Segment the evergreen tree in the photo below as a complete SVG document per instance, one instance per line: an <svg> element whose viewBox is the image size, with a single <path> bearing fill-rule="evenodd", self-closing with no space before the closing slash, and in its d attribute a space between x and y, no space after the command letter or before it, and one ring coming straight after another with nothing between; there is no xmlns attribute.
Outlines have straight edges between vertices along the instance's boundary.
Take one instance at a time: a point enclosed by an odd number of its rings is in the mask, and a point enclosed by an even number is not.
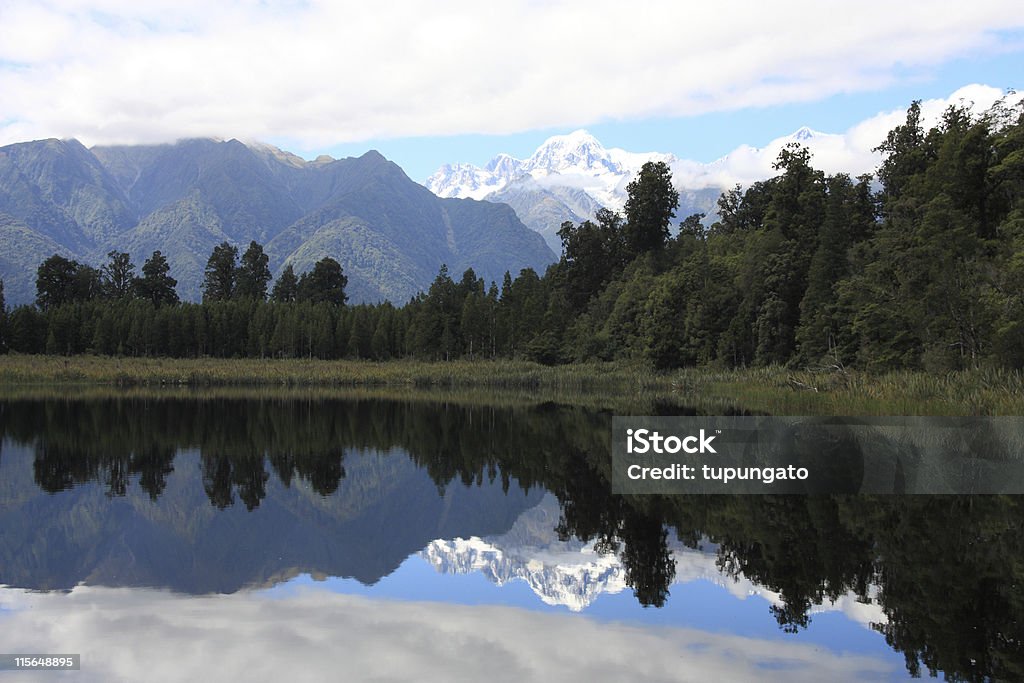
<svg viewBox="0 0 1024 683"><path fill-rule="evenodd" d="M106 298L118 300L132 297L135 293L135 267L127 253L112 250L107 254L109 261L101 269L103 293Z"/></svg>
<svg viewBox="0 0 1024 683"><path fill-rule="evenodd" d="M274 331L275 309L274 305L258 302L250 319L248 329L247 356L265 358L270 351L270 339Z"/></svg>
<svg viewBox="0 0 1024 683"><path fill-rule="evenodd" d="M37 291L36 304L44 311L53 307L57 307L73 299L74 283L80 264L56 254L43 261L37 270L36 287Z"/></svg>
<svg viewBox="0 0 1024 683"><path fill-rule="evenodd" d="M269 268L269 257L265 254L262 246L255 241L251 241L247 249L242 256L236 275L235 289L233 296L239 299L253 299L261 301L266 300L268 284L272 278Z"/></svg>
<svg viewBox="0 0 1024 683"><path fill-rule="evenodd" d="M297 285L297 300L315 303L325 302L341 306L348 300L345 291L348 280L343 273L341 266L337 261L330 257L325 257L315 263L311 271L302 275Z"/></svg>
<svg viewBox="0 0 1024 683"><path fill-rule="evenodd" d="M504 271L496 315L496 338L496 344L499 355L509 357L514 354L515 342L513 335L515 324L511 303L512 280L509 271Z"/></svg>
<svg viewBox="0 0 1024 683"><path fill-rule="evenodd" d="M238 248L225 241L213 249L205 268L202 289L204 302L227 301L233 297L236 285Z"/></svg>
<svg viewBox="0 0 1024 683"><path fill-rule="evenodd" d="M370 356L376 360L386 360L392 357L392 341L394 312L390 305L385 305L380 308L377 323L370 344Z"/></svg>
<svg viewBox="0 0 1024 683"><path fill-rule="evenodd" d="M73 279L71 291L71 300L78 302L90 301L103 297L103 288L100 270L84 264L77 264L78 266Z"/></svg>
<svg viewBox="0 0 1024 683"><path fill-rule="evenodd" d="M841 174L827 179L828 193L825 217L815 252L810 263L807 286L800 306L801 316L796 335L800 357L806 361L817 361L826 356L841 364L849 361L849 333L840 306L836 285L849 274L848 253L858 236L866 233L869 226L857 225L864 218L863 213L858 219L858 199L861 195L848 176ZM866 179L860 182L866 185Z"/></svg>
<svg viewBox="0 0 1024 683"><path fill-rule="evenodd" d="M34 306L23 305L15 308L11 311L8 321L8 344L10 349L22 353L38 354L45 349L48 328L46 315Z"/></svg>
<svg viewBox="0 0 1024 683"><path fill-rule="evenodd" d="M88 301L99 296L101 291L99 270L55 254L43 262L37 270L37 304L44 310L62 305L66 303Z"/></svg>
<svg viewBox="0 0 1024 683"><path fill-rule="evenodd" d="M566 296L569 308L580 309L613 278L621 271L626 246L622 218L619 214L605 209L599 209L595 222L585 221L577 227L571 222L563 223L558 233L562 241L562 257L559 263L561 292Z"/></svg>
<svg viewBox="0 0 1024 683"><path fill-rule="evenodd" d="M335 322L332 316L332 306L324 301L313 306L310 310L309 321L310 355L323 359L330 358L335 355L335 341L334 336Z"/></svg>
<svg viewBox="0 0 1024 683"><path fill-rule="evenodd" d="M271 296L272 301L280 303L288 303L295 302L298 297L298 279L295 274L292 264L288 263L285 267L275 284Z"/></svg>
<svg viewBox="0 0 1024 683"><path fill-rule="evenodd" d="M487 302L486 295L481 291L475 290L465 297L461 314L459 327L462 338L462 346L469 358L474 358L480 355L485 355L489 352L487 310Z"/></svg>
<svg viewBox="0 0 1024 683"><path fill-rule="evenodd" d="M898 199L908 187L911 178L923 172L927 166L929 153L926 148L924 132L921 125L921 117L920 100L913 102L908 109L905 123L891 130L887 135L886 140L873 150L883 154L883 161L878 171L879 180L883 183L883 196L893 209L892 200Z"/></svg>
<svg viewBox="0 0 1024 683"><path fill-rule="evenodd" d="M142 268L142 277L136 280L135 285L138 296L151 302L154 306L171 305L177 304L179 300L176 290L177 281L169 275L169 265L163 254L158 249L147 259Z"/></svg>
<svg viewBox="0 0 1024 683"><path fill-rule="evenodd" d="M669 228L679 201L678 193L673 186L670 169L664 161L645 162L636 178L627 185L628 196L625 205L625 241L627 252L633 256L655 249L661 248L669 238Z"/></svg>
<svg viewBox="0 0 1024 683"><path fill-rule="evenodd" d="M371 350L372 338L374 333L366 307L360 306L353 311L352 325L347 345L348 355L354 358L369 358L372 354Z"/></svg>

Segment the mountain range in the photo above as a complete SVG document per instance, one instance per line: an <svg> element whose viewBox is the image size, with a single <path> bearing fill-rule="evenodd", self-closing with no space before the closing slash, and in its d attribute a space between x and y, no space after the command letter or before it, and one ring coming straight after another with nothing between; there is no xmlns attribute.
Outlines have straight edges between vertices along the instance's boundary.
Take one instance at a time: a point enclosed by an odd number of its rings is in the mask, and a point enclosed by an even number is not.
<svg viewBox="0 0 1024 683"><path fill-rule="evenodd" d="M326 498L298 477L286 486L274 475L265 480L266 497L251 512L239 500L221 510L211 504L205 491L201 452L195 449L178 451L166 486L157 503L133 481L122 496L114 495L100 482L85 482L55 494L44 492L35 484L35 446L0 439L0 542L0 584L43 590L65 590L79 584L158 587L191 594L230 593L252 586L270 586L299 574L351 577L367 585L375 584L436 537L499 534L510 527L521 513L541 501L540 491L525 492L515 483L506 494L498 480L473 487L451 486L442 495L426 471L412 462L404 451L348 450L345 457L345 474L336 493Z"/></svg>
<svg viewBox="0 0 1024 683"><path fill-rule="evenodd" d="M484 280L500 282L504 273L529 267L541 271L556 258L540 236L525 227L509 206L460 198L438 198L377 152L339 160L323 156L310 162L269 145L195 138L167 145L86 147L75 140L49 139L0 147L0 273L10 305L34 300L36 267L54 252L95 266L105 262L108 250L128 251L137 267L157 249L165 254L183 300L199 300L204 267L213 247L225 240L244 248L251 239L264 244L275 277L289 263L301 274L326 255L339 261L349 279L348 291L350 302L390 300L399 304L428 287L443 263L456 275L471 266Z"/></svg>
<svg viewBox="0 0 1024 683"><path fill-rule="evenodd" d="M563 221L579 222L593 217L600 208L622 211L627 197L627 186L647 161L663 161L670 167L680 200L676 215L677 222L694 213L704 213L706 224L716 219L718 198L727 188L772 176L770 162L786 144L794 142L815 149L824 149L839 143L843 136L826 134L802 127L790 135L773 140L762 149L744 146L710 163L697 162L661 152L635 153L616 148L606 148L585 129L550 137L527 159L518 159L501 152L482 168L466 163L444 164L424 182L439 197L481 199L509 204L525 224L541 234L555 253L560 253L561 245L557 232ZM745 171L739 178L736 169Z"/></svg>

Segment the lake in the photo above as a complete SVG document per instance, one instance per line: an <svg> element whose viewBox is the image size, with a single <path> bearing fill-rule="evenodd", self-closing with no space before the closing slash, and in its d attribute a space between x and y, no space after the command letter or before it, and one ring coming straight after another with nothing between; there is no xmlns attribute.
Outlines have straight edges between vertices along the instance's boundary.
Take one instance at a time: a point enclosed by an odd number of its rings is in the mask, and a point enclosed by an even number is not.
<svg viewBox="0 0 1024 683"><path fill-rule="evenodd" d="M1024 506L1014 496L620 496L610 493L610 410L531 401L528 397L358 391L68 391L26 391L0 400L0 646L4 653L80 653L81 671L9 674L13 680L326 680L900 680L933 673L955 680L1024 680ZM686 407L638 402L633 414L682 414Z"/></svg>

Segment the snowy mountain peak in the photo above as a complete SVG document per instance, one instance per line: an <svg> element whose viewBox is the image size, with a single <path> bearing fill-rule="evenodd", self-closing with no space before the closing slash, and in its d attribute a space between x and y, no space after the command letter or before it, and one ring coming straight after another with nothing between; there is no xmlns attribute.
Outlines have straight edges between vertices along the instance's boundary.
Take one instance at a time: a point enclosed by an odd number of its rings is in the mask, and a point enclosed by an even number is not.
<svg viewBox="0 0 1024 683"><path fill-rule="evenodd" d="M496 184L503 185L515 180L523 174L523 162L505 153L501 153L493 158L486 166L484 170L491 174L494 178Z"/></svg>
<svg viewBox="0 0 1024 683"><path fill-rule="evenodd" d="M585 192L596 205L620 209L624 202L624 189L628 181L637 172L644 161L654 157L661 158L669 155L647 154L634 154L615 149L607 149L588 131L580 129L563 135L555 135L545 140L528 159L522 160L505 153L496 156L482 168L467 164L446 164L427 179L425 186L440 197L466 197L481 199L513 183L521 183L526 179L536 180L545 188L558 186Z"/></svg>
<svg viewBox="0 0 1024 683"><path fill-rule="evenodd" d="M445 164L427 179L426 186L439 197L467 197L479 199L501 187L506 183L491 173L468 163L457 163L455 164Z"/></svg>
<svg viewBox="0 0 1024 683"><path fill-rule="evenodd" d="M647 161L664 161L674 168L682 162L671 154L654 152L640 153L605 147L588 131L579 129L567 134L549 137L525 161L501 152L482 168L467 164L445 164L426 180L425 186L440 197L455 197L491 200L510 204L524 224L543 235L552 249L558 254L562 246L556 232L565 220L576 222L593 217L601 207L622 211L626 198L628 184ZM718 189L719 183L710 180L694 190L683 192L684 203L677 216L700 212L710 215L714 212Z"/></svg>
<svg viewBox="0 0 1024 683"><path fill-rule="evenodd" d="M578 129L567 134L558 135L552 136L545 140L537 151L538 153L546 149L562 149L593 150L598 151L604 149L603 145L591 134L586 129Z"/></svg>
<svg viewBox="0 0 1024 683"><path fill-rule="evenodd" d="M820 135L821 134L806 126L803 126L789 136L792 139L798 141L808 141Z"/></svg>
<svg viewBox="0 0 1024 683"><path fill-rule="evenodd" d="M559 135L548 138L524 164L524 168L529 172L539 171L543 172L564 174L568 172L593 174L610 173L622 173L622 169L615 163L608 152L587 130L580 129L566 135Z"/></svg>

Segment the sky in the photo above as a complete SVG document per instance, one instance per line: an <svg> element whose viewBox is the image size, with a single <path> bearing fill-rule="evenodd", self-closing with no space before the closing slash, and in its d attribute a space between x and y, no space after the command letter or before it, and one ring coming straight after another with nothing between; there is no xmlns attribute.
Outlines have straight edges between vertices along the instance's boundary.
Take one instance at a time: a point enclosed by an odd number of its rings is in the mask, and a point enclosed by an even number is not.
<svg viewBox="0 0 1024 683"><path fill-rule="evenodd" d="M670 153L708 163L743 144L758 146L804 126L840 134L881 113L905 110L911 100L948 98L964 85L983 84L1001 90L1018 87L1024 64L1024 14L1015 0L896 2L890 0L681 3L676 0L652 0L638 4L607 0L472 2L468 0L359 2L244 0L211 3L197 0L3 0L0 4L0 144L49 137L75 137L86 144L153 143L200 136L266 141L304 156L351 156L376 148L421 181L444 162L483 163L500 151L525 158L548 136L585 127L608 147Z"/></svg>

